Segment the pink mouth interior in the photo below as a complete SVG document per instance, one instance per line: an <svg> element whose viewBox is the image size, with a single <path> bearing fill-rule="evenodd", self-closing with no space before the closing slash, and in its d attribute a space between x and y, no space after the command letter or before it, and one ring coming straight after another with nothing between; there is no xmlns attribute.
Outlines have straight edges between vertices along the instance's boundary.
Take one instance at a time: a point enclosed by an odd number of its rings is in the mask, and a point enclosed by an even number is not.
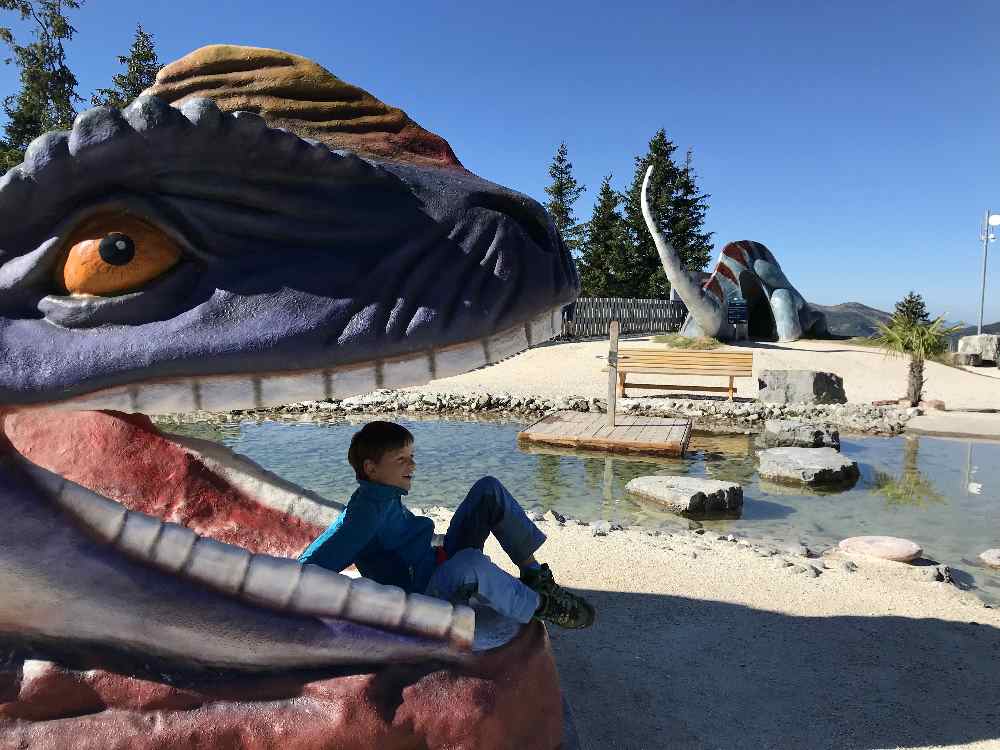
<svg viewBox="0 0 1000 750"><path fill-rule="evenodd" d="M324 528L274 509L249 496L209 468L196 457L158 431L147 416L107 412L89 412L34 410L8 414L3 422L5 434L13 449L42 467L116 501L128 509L140 511L187 527L198 534L243 547L253 553L295 558Z"/></svg>

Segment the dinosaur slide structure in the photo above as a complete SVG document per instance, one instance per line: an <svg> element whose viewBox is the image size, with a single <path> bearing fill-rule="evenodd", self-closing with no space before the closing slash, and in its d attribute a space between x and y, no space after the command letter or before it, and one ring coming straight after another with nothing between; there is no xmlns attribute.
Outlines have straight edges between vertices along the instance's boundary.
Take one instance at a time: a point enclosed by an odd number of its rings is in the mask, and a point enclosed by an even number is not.
<svg viewBox="0 0 1000 750"><path fill-rule="evenodd" d="M729 342L736 338L736 330L728 315L729 306L735 299L746 303L748 316L748 331L750 339L769 339L783 342L796 341L804 335L823 337L828 333L825 315L808 304L786 277L776 259L767 247L758 242L743 240L725 245L715 269L703 285L696 284L683 267L679 255L658 229L650 211L646 195L652 170L650 166L645 176L642 187L642 211L647 226L654 239L666 276L688 309L688 315L679 333L689 337L708 336Z"/></svg>
<svg viewBox="0 0 1000 750"><path fill-rule="evenodd" d="M265 406L419 384L495 362L559 333L560 311L580 290L573 264L544 209L532 199L470 174L442 138L308 60L276 50L217 45L203 48L160 70L156 85L121 111L101 107L79 114L70 132L50 132L33 141L22 163L0 179L0 664L0 748L556 748L564 742L561 691L546 633L540 624L490 632L472 609L296 563L295 557L337 513L339 505L285 481L218 445L160 433L149 415Z"/></svg>

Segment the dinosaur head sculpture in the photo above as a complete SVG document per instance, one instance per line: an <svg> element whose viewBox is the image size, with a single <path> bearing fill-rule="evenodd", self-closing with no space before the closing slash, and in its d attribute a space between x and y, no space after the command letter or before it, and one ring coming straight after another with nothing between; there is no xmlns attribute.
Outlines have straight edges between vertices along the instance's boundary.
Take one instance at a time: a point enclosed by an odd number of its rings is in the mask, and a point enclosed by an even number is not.
<svg viewBox="0 0 1000 750"><path fill-rule="evenodd" d="M647 187L652 170L649 166L644 179L641 192L643 217L653 238L665 272L672 286L687 306L689 314L681 330L683 335L716 337L722 340L732 340L736 335L735 327L728 319L728 306L732 299L743 299L747 302L751 338L775 339L779 341L794 341L806 334L821 336L827 333L825 315L810 306L787 279L773 255L764 244L751 241L732 242L725 246L714 271L703 285L696 284L684 268L677 252L657 228L646 198Z"/></svg>
<svg viewBox="0 0 1000 750"><path fill-rule="evenodd" d="M0 178L0 512L0 637L66 648L94 648L209 667L257 670L457 657L472 639L471 610L224 543L149 513L130 510L105 495L24 458L13 438L16 421L44 412L48 427L74 425L70 411L103 410L137 414L233 409L353 395L378 388L414 385L499 361L557 333L560 308L577 296L579 284L572 261L542 206L529 198L480 178L455 165L359 156L269 125L256 112L225 112L212 99L195 96L175 104L147 94L120 111L102 106L78 115L71 131L46 133L31 144L23 163ZM137 461L126 445L115 456Z"/></svg>

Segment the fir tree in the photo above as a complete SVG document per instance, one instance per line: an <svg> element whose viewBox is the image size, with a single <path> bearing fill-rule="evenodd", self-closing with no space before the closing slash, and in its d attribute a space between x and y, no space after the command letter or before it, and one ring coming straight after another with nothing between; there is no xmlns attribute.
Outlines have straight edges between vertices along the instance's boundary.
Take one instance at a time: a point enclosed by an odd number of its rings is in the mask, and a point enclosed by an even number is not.
<svg viewBox="0 0 1000 750"><path fill-rule="evenodd" d="M629 296L627 285L629 266L624 224L619 208L622 196L610 187L611 175L603 179L590 221L585 226L578 265L581 279L581 297L614 297Z"/></svg>
<svg viewBox="0 0 1000 750"><path fill-rule="evenodd" d="M135 36L128 55L117 57L119 63L125 67L125 72L112 76L113 88L98 89L90 100L94 106L110 106L120 109L124 108L155 82L155 77L161 65L157 57L153 36L143 30L141 24L137 24Z"/></svg>
<svg viewBox="0 0 1000 750"><path fill-rule="evenodd" d="M70 128L76 114L75 103L83 101L76 93L77 79L67 65L63 42L72 39L74 31L63 11L79 8L83 0L0 0L0 10L16 11L22 20L31 20L34 24L34 41L26 45L18 44L10 28L0 28L0 39L7 44L14 56L5 62L14 62L20 70L21 91L4 99L3 107L8 119L0 145L0 171L5 171L21 162L27 147L36 137L50 130Z"/></svg>
<svg viewBox="0 0 1000 750"><path fill-rule="evenodd" d="M674 196L674 212L670 222L670 240L681 255L685 268L689 270L702 270L710 263L713 248L711 240L713 232L702 232L710 195L699 193L692 164L692 151L688 148L683 168L679 169Z"/></svg>
<svg viewBox="0 0 1000 750"><path fill-rule="evenodd" d="M922 296L911 291L900 301L895 305L894 315L907 323L914 324L926 324L930 322L930 318L928 313Z"/></svg>
<svg viewBox="0 0 1000 750"><path fill-rule="evenodd" d="M579 186L572 174L572 165L568 159L568 150L565 143L561 143L549 168L549 173L553 183L544 190L551 197L545 206L553 218L557 230L567 248L572 252L576 251L581 242L582 227L577 224L571 207L585 190L584 186Z"/></svg>
<svg viewBox="0 0 1000 750"><path fill-rule="evenodd" d="M701 270L707 265L711 254L711 234L702 231L708 195L699 193L689 151L683 167L679 168L673 158L677 146L667 138L664 130L660 129L649 142L647 153L635 159L635 171L631 187L623 197L625 226L632 259L629 283L630 297L665 298L669 296L670 286L662 267L653 239L645 224L641 208L641 188L647 168L652 165L653 169L647 195L652 214L658 229L677 251L687 271Z"/></svg>

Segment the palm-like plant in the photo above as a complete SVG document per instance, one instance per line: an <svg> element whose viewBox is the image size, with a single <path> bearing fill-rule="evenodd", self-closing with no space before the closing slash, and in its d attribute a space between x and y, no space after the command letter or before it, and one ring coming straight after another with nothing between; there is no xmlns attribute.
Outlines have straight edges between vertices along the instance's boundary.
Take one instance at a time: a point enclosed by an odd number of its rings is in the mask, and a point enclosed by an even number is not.
<svg viewBox="0 0 1000 750"><path fill-rule="evenodd" d="M960 330L961 325L945 327L943 317L938 317L928 323L921 322L898 314L892 316L888 324L878 323L879 334L874 337L874 342L889 355L910 356L907 399L913 407L920 402L924 384L924 363L926 359L940 355L946 351L948 337Z"/></svg>

